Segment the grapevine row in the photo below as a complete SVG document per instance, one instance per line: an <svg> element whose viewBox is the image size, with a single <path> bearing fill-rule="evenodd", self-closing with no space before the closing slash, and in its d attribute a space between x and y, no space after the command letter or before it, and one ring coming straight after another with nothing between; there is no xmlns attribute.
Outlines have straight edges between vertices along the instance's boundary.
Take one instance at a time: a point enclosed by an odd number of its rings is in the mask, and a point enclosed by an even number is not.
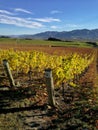
<svg viewBox="0 0 98 130"><path fill-rule="evenodd" d="M7 59L10 65L11 70L14 71L26 74L30 72L29 71L37 70L39 72L45 72L43 71L47 68L51 68L53 71L54 82L55 82L57 86L61 83L70 81L70 80L75 78L75 75L78 75L82 73L85 69L86 68L90 65L94 58L94 55L92 54L87 55L87 54L82 55L82 54L80 55L76 53L72 54L63 55L63 56L52 55L42 52L31 50L33 51L15 51L12 49L8 50L0 50L0 62L2 65L2 60L5 59Z"/></svg>

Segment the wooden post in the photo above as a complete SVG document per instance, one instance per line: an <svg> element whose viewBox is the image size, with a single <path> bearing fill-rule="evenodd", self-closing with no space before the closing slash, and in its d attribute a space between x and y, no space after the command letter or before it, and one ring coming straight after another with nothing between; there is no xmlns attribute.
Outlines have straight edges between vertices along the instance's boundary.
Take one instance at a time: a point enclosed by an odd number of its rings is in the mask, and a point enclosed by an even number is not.
<svg viewBox="0 0 98 130"><path fill-rule="evenodd" d="M64 83L63 81L62 83L62 95L64 98L65 94Z"/></svg>
<svg viewBox="0 0 98 130"><path fill-rule="evenodd" d="M55 106L54 93L54 86L52 74L52 70L49 68L50 69L45 69L45 76L47 88L48 98L48 102L50 106L54 107Z"/></svg>
<svg viewBox="0 0 98 130"><path fill-rule="evenodd" d="M15 85L15 83L11 72L10 69L8 61L5 59L4 58L3 63L4 67L9 80L11 88L12 87L16 86Z"/></svg>

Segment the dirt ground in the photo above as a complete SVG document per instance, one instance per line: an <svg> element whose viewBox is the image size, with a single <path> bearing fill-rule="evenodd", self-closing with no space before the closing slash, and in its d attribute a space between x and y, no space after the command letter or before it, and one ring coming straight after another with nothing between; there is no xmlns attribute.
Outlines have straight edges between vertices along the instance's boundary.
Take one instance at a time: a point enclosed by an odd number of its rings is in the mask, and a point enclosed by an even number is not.
<svg viewBox="0 0 98 130"><path fill-rule="evenodd" d="M56 46L52 46L44 45L46 46L42 45L39 45L35 46L37 45L27 44L23 44L25 45L19 44L14 44L14 45L13 47L13 43L7 44L8 43L4 44L0 43L0 49L12 49L13 48L15 50L28 51L32 50L30 51L35 50L46 52L51 54L55 53L58 54L62 53L60 54L73 53L75 52L80 53L85 53L83 54L87 53L88 53L88 54L94 50L93 48L88 48L74 47L70 47L66 46L64 47L60 46L62 47Z"/></svg>

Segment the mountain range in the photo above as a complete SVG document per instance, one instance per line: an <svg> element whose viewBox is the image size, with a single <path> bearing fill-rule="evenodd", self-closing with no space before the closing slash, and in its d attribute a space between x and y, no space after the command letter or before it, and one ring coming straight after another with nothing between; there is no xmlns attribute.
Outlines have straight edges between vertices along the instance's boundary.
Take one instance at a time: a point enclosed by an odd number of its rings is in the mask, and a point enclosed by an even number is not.
<svg viewBox="0 0 98 130"><path fill-rule="evenodd" d="M79 30L65 31L60 32L54 31L48 31L40 33L39 33L32 35L22 35L18 36L21 38L34 39L48 39L50 37L59 39L64 40L98 40L98 29L89 30L87 29L83 29Z"/></svg>
<svg viewBox="0 0 98 130"><path fill-rule="evenodd" d="M25 35L10 36L13 37L18 38L33 39L46 39L51 38L49 37L56 38L62 40L94 40L92 41L97 40L98 40L98 29L89 30L87 29L83 29L79 30L65 31L60 32L54 31L48 31L39 33L32 35L33 34L28 35L24 34Z"/></svg>

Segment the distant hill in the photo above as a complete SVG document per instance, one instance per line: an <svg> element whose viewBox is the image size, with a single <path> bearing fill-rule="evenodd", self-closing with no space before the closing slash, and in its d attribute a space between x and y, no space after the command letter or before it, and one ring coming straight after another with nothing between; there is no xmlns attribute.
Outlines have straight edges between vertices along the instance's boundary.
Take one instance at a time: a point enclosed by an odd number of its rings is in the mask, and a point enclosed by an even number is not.
<svg viewBox="0 0 98 130"><path fill-rule="evenodd" d="M10 38L10 36L6 36L0 35L0 38Z"/></svg>
<svg viewBox="0 0 98 130"><path fill-rule="evenodd" d="M51 37L63 40L98 40L98 29L91 30L85 29L81 29L83 30L79 30L67 31L60 32L54 31L49 31L36 34L32 35L21 35L18 37L22 38L35 39L49 39L47 38Z"/></svg>
<svg viewBox="0 0 98 130"><path fill-rule="evenodd" d="M48 39L49 37L58 39L63 40L98 40L98 29L89 30L87 29L82 29L80 30L65 31L61 32L53 31L48 31L40 33L39 33L32 35L24 35L16 36L20 38L31 39Z"/></svg>

